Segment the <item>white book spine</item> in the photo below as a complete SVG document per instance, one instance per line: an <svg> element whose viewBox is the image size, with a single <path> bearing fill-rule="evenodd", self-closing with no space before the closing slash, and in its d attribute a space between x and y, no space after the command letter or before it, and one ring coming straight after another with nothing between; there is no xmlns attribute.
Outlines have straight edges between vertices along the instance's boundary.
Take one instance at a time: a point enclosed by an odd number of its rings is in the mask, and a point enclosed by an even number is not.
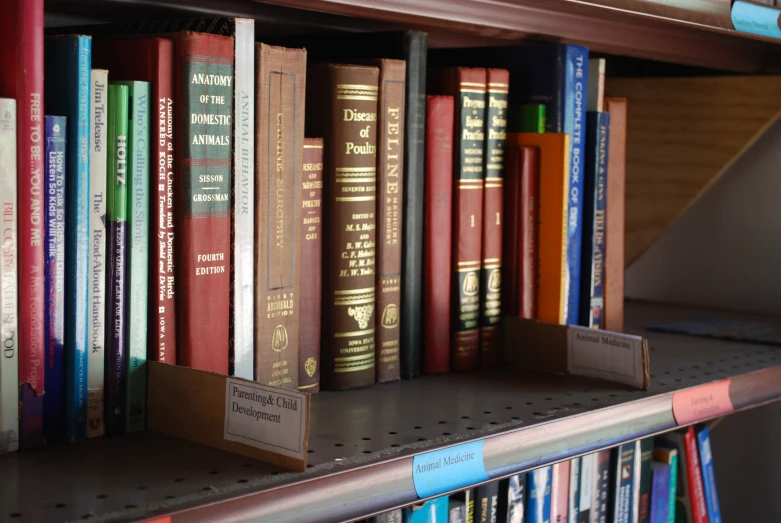
<svg viewBox="0 0 781 523"><path fill-rule="evenodd" d="M254 20L236 18L235 25L234 159L234 200L233 289L233 376L254 380L254 226L255 218L254 169L255 61Z"/></svg>
<svg viewBox="0 0 781 523"><path fill-rule="evenodd" d="M585 511L590 511L592 508L591 504L592 500L593 480L594 459L595 455L593 454L589 454L582 457L581 460L580 476L579 509L581 514Z"/></svg>
<svg viewBox="0 0 781 523"><path fill-rule="evenodd" d="M18 343L18 296L17 281L18 269L17 246L17 225L18 217L17 194L17 170L16 153L17 149L16 102L12 99L0 99L0 208L2 212L0 219L0 337L2 341L0 357L0 454L18 450L19 434Z"/></svg>
<svg viewBox="0 0 781 523"><path fill-rule="evenodd" d="M639 523L640 493L641 469L642 453L641 440L634 441L635 449L633 475L633 488L632 493L633 493L631 517L632 523Z"/></svg>
<svg viewBox="0 0 781 523"><path fill-rule="evenodd" d="M91 136L92 142L90 146L90 196L89 271L90 282L88 299L90 306L90 349L88 357L88 402L87 437L100 437L105 433L104 418L104 393L105 305L106 194L107 156L107 102L108 70L92 69L91 74Z"/></svg>

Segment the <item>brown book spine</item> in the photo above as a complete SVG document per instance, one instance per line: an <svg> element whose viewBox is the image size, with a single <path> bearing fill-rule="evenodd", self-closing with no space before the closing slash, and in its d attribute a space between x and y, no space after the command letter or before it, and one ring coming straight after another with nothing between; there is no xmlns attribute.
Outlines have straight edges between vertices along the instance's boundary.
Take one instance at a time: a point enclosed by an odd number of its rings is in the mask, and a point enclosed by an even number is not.
<svg viewBox="0 0 781 523"><path fill-rule="evenodd" d="M505 148L507 121L509 82L509 71L501 69L487 69L487 92L485 130L483 213L481 290L481 327L480 331L481 365L485 368L497 366L501 360L499 325L502 311L502 254L503 200L505 164Z"/></svg>
<svg viewBox="0 0 781 523"><path fill-rule="evenodd" d="M402 185L404 131L406 62L402 60L381 59L380 64L378 119L378 182L377 223L379 234L377 261L377 287L376 344L377 382L386 382L400 379L401 241L403 184Z"/></svg>
<svg viewBox="0 0 781 523"><path fill-rule="evenodd" d="M323 299L323 382L329 388L336 391L371 386L375 381L375 329L376 285L375 262L378 80L379 70L375 67L328 64L314 69L309 84L311 117L306 120L309 134L323 133L325 144L324 230L329 236L324 240Z"/></svg>
<svg viewBox="0 0 781 523"><path fill-rule="evenodd" d="M540 150L535 147L520 147L520 198L521 206L518 212L520 223L519 229L520 237L518 244L519 250L518 257L519 285L517 302L519 303L518 316L527 319L537 319L537 298L539 283L539 276L538 272L539 264L538 244L539 238L540 178Z"/></svg>
<svg viewBox="0 0 781 523"><path fill-rule="evenodd" d="M605 267L604 308L603 314L605 331L623 332L624 326L625 230L625 202L627 102L626 98L605 98L606 110L610 115L608 166L607 199L605 237Z"/></svg>
<svg viewBox="0 0 781 523"><path fill-rule="evenodd" d="M302 245L301 260L299 351L299 390L311 393L318 393L320 386L320 366L322 283L322 239L323 233L322 220L323 178L323 138L306 138L304 142L302 188Z"/></svg>
<svg viewBox="0 0 781 523"><path fill-rule="evenodd" d="M300 299L301 237L302 221L297 214L301 212L301 184L303 165L304 117L306 73L306 51L302 49L290 49L256 44L256 95L256 211L255 378L259 383L280 388L298 389Z"/></svg>

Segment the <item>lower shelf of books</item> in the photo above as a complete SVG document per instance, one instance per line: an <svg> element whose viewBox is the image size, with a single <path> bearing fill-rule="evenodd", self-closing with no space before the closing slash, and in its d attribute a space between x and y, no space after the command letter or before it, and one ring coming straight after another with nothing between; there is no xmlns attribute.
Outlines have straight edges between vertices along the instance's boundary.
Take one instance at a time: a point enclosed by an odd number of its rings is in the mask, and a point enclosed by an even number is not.
<svg viewBox="0 0 781 523"><path fill-rule="evenodd" d="M56 445L0 457L0 522L88 519L92 521L137 521L170 514L174 521L216 521L261 518L265 521L349 520L416 502L419 498L412 472L414 457L440 448L480 440L486 475L491 480L719 415L728 411L748 408L781 398L781 349L767 345L648 332L646 326L699 316L701 311L647 304L627 304L627 331L647 337L650 343L651 389L645 392L585 378L527 373L507 369L424 377L351 392L321 393L312 398L307 472L293 473L244 457L151 432L95 439L72 445ZM709 391L717 384L730 406L676 413L681 395L700 390Z"/></svg>

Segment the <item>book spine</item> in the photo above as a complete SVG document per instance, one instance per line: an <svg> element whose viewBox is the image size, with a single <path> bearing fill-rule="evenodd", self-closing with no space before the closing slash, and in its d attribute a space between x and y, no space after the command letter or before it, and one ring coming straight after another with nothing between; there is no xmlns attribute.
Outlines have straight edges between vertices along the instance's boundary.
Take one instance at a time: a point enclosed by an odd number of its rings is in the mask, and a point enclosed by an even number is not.
<svg viewBox="0 0 781 523"><path fill-rule="evenodd" d="M526 482L527 474L523 473L515 476L511 476L508 481L507 506L507 514L506 523L524 523L525 510L526 506Z"/></svg>
<svg viewBox="0 0 781 523"><path fill-rule="evenodd" d="M19 296L17 284L17 276L19 271L17 227L18 220L17 189L17 105L14 99L1 98L0 103L0 208L2 212L0 219L0 338L2 342L2 353L0 353L0 455L19 450L19 389L18 385L19 373L19 328L18 318Z"/></svg>
<svg viewBox="0 0 781 523"><path fill-rule="evenodd" d="M610 117L608 162L607 195L605 227L604 299L604 309L602 315L604 329L615 332L623 332L625 260L624 244L625 240L625 202L627 99L607 98L605 104Z"/></svg>
<svg viewBox="0 0 781 523"><path fill-rule="evenodd" d="M178 274L176 289L178 361L183 366L224 374L228 373L228 355L230 288L230 237L231 137L233 108L233 38L201 33L179 33L176 40L177 58L176 69L178 119L179 127L176 131L179 142L175 180L178 196L175 206L177 214L175 251Z"/></svg>
<svg viewBox="0 0 781 523"><path fill-rule="evenodd" d="M92 133L90 145L90 238L89 242L90 256L89 273L90 277L89 296L90 316L89 321L90 349L88 359L88 408L87 437L98 437L103 435L105 430L104 423L105 329L106 265L106 221L107 145L106 139L108 70L92 69L91 74L91 123Z"/></svg>
<svg viewBox="0 0 781 523"><path fill-rule="evenodd" d="M403 187L404 186L401 232L402 258L400 341L401 361L401 376L407 380L420 374L423 356L420 352L423 324L423 314L420 308L423 302L424 282L424 192L426 165L426 127L427 105L426 100L427 34L419 32L408 32L405 37L404 54L407 64L404 137Z"/></svg>
<svg viewBox="0 0 781 523"><path fill-rule="evenodd" d="M499 481L495 481L478 486L475 490L475 523L496 523L497 517Z"/></svg>
<svg viewBox="0 0 781 523"><path fill-rule="evenodd" d="M479 363L480 291L481 252L484 154L485 133L484 128L486 101L486 69L470 69L458 68L456 81L457 97L454 149L453 261L454 272L453 291L453 339L451 353L451 370L462 371L476 369Z"/></svg>
<svg viewBox="0 0 781 523"><path fill-rule="evenodd" d="M639 494L638 517L639 523L648 523L650 519L651 475L651 471L653 447L653 439L647 438L640 441Z"/></svg>
<svg viewBox="0 0 781 523"><path fill-rule="evenodd" d="M551 514L550 519L551 523L567 523L568 519L569 495L570 461L563 461L552 465L551 510Z"/></svg>
<svg viewBox="0 0 781 523"><path fill-rule="evenodd" d="M66 202L65 190L66 178L66 133L67 121L65 117L45 116L45 179L46 195L44 212L46 225L45 234L44 302L46 319L44 333L46 349L45 377L47 384L47 392L44 397L44 433L47 443L62 441L66 434L65 419L65 363L64 344L65 322L65 224Z"/></svg>
<svg viewBox="0 0 781 523"><path fill-rule="evenodd" d="M69 441L79 441L86 438L87 416L87 405L88 355L91 337L88 331L90 309L88 300L90 251L89 246L90 214L90 166L89 162L90 114L91 37L79 36L71 49L74 82L70 87L67 133L69 152L67 156L66 207L66 249L65 309L66 413L66 430Z"/></svg>
<svg viewBox="0 0 781 523"><path fill-rule="evenodd" d="M578 523L580 508L579 502L580 500L580 472L581 458L573 458L570 463L569 501L567 523Z"/></svg>
<svg viewBox="0 0 781 523"><path fill-rule="evenodd" d="M585 115L587 106L588 64L589 53L587 48L581 46L565 45L566 55L564 86L562 91L564 111L563 131L570 136L571 153L570 157L567 240L566 305L565 324L579 325L578 309L579 305L583 208L582 203L583 181L585 157Z"/></svg>
<svg viewBox="0 0 781 523"><path fill-rule="evenodd" d="M720 507L718 497L709 434L707 425L699 425L696 430L700 461L709 521L713 523L721 523Z"/></svg>
<svg viewBox="0 0 781 523"><path fill-rule="evenodd" d="M235 19L235 62L233 134L233 197L234 207L232 212L233 254L231 258L232 276L232 289L229 357L231 364L231 375L251 380L255 377L254 330L254 315L255 197L255 160L254 156L255 112L255 60L254 19Z"/></svg>
<svg viewBox="0 0 781 523"><path fill-rule="evenodd" d="M501 359L499 324L502 310L502 228L505 222L503 215L505 152L509 87L509 71L501 69L487 69L487 89L485 114L483 172L484 178L482 232L482 261L480 286L481 294L480 361L484 368L499 366Z"/></svg>
<svg viewBox="0 0 781 523"><path fill-rule="evenodd" d="M4 24L1 38L3 51L0 55L4 74L0 75L1 95L15 98L17 103L17 136L18 254L18 294L19 298L18 317L19 448L27 449L42 445L44 441L42 422L45 381L44 251L43 183L44 159L41 153L44 136L44 44L44 0L18 0L4 3L4 12L9 24Z"/></svg>
<svg viewBox="0 0 781 523"><path fill-rule="evenodd" d="M526 513L526 519L528 523L547 523L550 521L551 507L551 466L541 468L531 471L528 475L529 479L529 483Z"/></svg>
<svg viewBox="0 0 781 523"><path fill-rule="evenodd" d="M708 523L708 517L707 502L705 498L703 479L700 467L699 457L694 428L690 426L684 433L684 443L686 447L686 465L687 475L689 479L689 496L691 501L692 513L692 523Z"/></svg>
<svg viewBox="0 0 781 523"><path fill-rule="evenodd" d="M670 469L669 465L656 464L652 471L652 484L650 496L650 512L649 519L650 523L667 523L669 511L668 508L670 483Z"/></svg>
<svg viewBox="0 0 781 523"><path fill-rule="evenodd" d="M381 60L379 85L378 124L378 180L377 225L380 232L377 257L377 281L376 350L377 383L399 380L400 374L401 268L401 243L403 187L403 155L406 63L400 60Z"/></svg>
<svg viewBox="0 0 781 523"><path fill-rule="evenodd" d="M450 340L451 272L436 268L452 267L452 202L453 186L452 179L454 107L453 96L429 96L427 100L426 134L425 213L424 266L426 270L423 277L424 370L426 374L447 372L450 368Z"/></svg>
<svg viewBox="0 0 781 523"><path fill-rule="evenodd" d="M149 140L149 119L150 85L146 82L130 82L129 89L128 161L127 220L127 282L126 286L127 360L126 402L125 409L127 431L144 431L146 414L146 383L148 288L149 246L149 199L150 195Z"/></svg>
<svg viewBox="0 0 781 523"><path fill-rule="evenodd" d="M613 523L631 523L633 515L634 483L635 451L635 443L621 445L616 451L617 455L616 459L613 513Z"/></svg>
<svg viewBox="0 0 781 523"><path fill-rule="evenodd" d="M589 523L593 509L592 505L593 497L594 482L595 454L589 454L581 457L579 500L579 510L578 523Z"/></svg>
<svg viewBox="0 0 781 523"><path fill-rule="evenodd" d="M350 389L372 385L375 381L375 294L376 160L378 68L338 66L331 65L328 86L330 99L327 104L329 127L327 131L326 186L327 208L325 229L331 233L324 257L324 329L323 344L327 358L325 376L331 389Z"/></svg>
<svg viewBox="0 0 781 523"><path fill-rule="evenodd" d="M299 344L299 389L311 393L318 393L320 386L320 366L322 283L322 245L323 233L322 212L323 190L323 138L306 138L304 142L302 184L302 211L301 290Z"/></svg>
<svg viewBox="0 0 781 523"><path fill-rule="evenodd" d="M466 523L475 523L475 493L474 489L469 489L465 491L465 511L466 515L465 520Z"/></svg>
<svg viewBox="0 0 781 523"><path fill-rule="evenodd" d="M257 255L257 299L255 347L255 380L263 384L285 389L298 389L300 314L301 231L303 224L298 215L301 211L301 184L303 166L304 114L306 75L306 51L302 49L289 49L257 44L258 59L257 78L258 93L256 120L259 131L256 135L256 168L258 179L256 208L263 210L258 216L256 245Z"/></svg>
<svg viewBox="0 0 781 523"><path fill-rule="evenodd" d="M677 504L676 502L678 486L678 478L680 471L678 464L678 453L676 452L671 456L670 463L670 479L667 523L676 523L676 512Z"/></svg>
<svg viewBox="0 0 781 523"><path fill-rule="evenodd" d="M540 175L540 150L532 147L522 147L520 162L520 198L521 206L518 212L519 220L519 236L518 247L521 251L517 254L519 275L518 298L518 317L530 319L537 319L538 272L539 260L538 247L539 241Z"/></svg>
<svg viewBox="0 0 781 523"><path fill-rule="evenodd" d="M110 83L108 89L107 196L106 203L108 223L107 260L108 264L106 322L105 383L105 431L110 434L125 432L125 398L127 374L126 367L126 329L127 217L127 188L129 151L129 88L125 85L117 85Z"/></svg>
<svg viewBox="0 0 781 523"><path fill-rule="evenodd" d="M592 504L592 509L590 523L607 523L610 492L610 465L611 451L605 450L595 454L593 491Z"/></svg>

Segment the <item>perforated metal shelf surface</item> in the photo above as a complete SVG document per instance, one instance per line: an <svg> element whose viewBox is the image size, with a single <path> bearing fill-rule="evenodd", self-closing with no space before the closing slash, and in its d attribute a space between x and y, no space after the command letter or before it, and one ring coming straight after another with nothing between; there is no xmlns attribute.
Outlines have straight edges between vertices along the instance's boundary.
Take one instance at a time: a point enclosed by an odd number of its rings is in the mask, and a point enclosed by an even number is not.
<svg viewBox="0 0 781 523"><path fill-rule="evenodd" d="M489 477L493 479L672 428L671 392L728 377L738 377L733 381L735 409L745 408L781 398L781 349L775 347L645 332L645 326L701 313L690 309L644 304L627 304L628 331L646 336L650 341L651 391L640 392L594 380L505 370L425 377L351 392L321 393L313 397L308 471L294 474L247 458L154 433L141 433L95 439L72 445L57 445L0 457L0 523L35 522L71 520L114 521L142 520L169 513L174 520L223 521L258 519L265 521L341 521L411 503L417 499L411 477L411 461L416 453L484 437L484 458Z"/></svg>

